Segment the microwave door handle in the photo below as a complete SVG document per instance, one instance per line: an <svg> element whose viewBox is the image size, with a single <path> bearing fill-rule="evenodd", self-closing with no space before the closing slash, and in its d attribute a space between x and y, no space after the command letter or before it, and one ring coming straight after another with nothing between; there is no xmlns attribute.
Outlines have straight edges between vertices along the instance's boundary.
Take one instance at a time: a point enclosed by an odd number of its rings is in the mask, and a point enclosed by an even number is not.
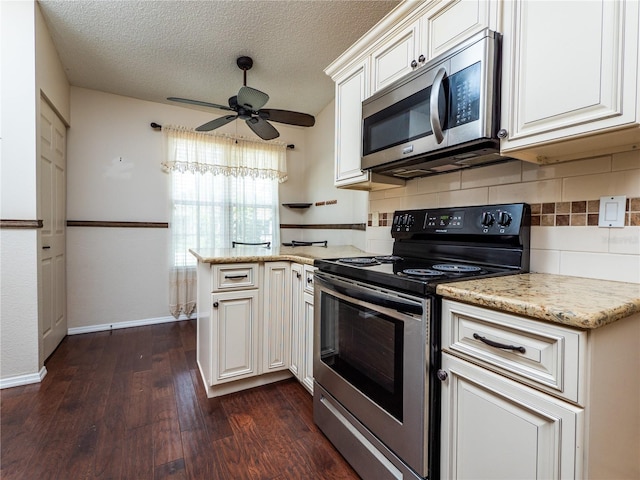
<svg viewBox="0 0 640 480"><path fill-rule="evenodd" d="M445 67L441 67L438 71L435 77L431 88L430 97L430 123L438 144L442 143L444 136L442 127L439 116L439 100L442 83L446 73Z"/></svg>

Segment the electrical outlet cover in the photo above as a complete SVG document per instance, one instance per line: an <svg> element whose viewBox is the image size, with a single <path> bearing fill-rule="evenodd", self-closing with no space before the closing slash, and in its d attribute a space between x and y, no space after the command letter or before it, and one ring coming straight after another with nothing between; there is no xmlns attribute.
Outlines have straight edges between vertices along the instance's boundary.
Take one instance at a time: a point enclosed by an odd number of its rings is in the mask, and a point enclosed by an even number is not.
<svg viewBox="0 0 640 480"><path fill-rule="evenodd" d="M626 196L606 196L600 198L599 216L598 227L613 227L620 228L624 227L625 221L625 216Z"/></svg>

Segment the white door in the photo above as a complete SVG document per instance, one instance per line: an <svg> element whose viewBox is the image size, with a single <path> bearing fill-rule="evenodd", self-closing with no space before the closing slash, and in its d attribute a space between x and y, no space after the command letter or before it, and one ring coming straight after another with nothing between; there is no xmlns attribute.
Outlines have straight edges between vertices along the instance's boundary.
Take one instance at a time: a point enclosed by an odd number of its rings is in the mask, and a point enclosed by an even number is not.
<svg viewBox="0 0 640 480"><path fill-rule="evenodd" d="M43 221L43 227L40 231L40 276L42 288L42 311L40 321L40 333L43 344L43 351L45 359L52 353L67 333L66 302L66 273L65 248L66 210L66 127L45 100L41 100L40 133L40 154L39 167L40 185L38 197L40 214Z"/></svg>

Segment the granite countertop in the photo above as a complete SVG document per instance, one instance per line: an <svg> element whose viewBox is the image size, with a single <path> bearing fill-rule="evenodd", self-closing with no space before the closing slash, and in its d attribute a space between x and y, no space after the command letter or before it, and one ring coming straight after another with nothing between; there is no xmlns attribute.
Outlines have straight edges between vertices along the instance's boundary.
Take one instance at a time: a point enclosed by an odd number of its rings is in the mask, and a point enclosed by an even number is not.
<svg viewBox="0 0 640 480"><path fill-rule="evenodd" d="M438 285L437 293L447 298L502 311L531 317L537 319L585 329L597 328L640 312L640 284L538 273L525 274L464 281Z"/></svg>
<svg viewBox="0 0 640 480"><path fill-rule="evenodd" d="M214 264L281 261L291 261L304 264L313 265L315 258L338 258L356 256L367 256L365 252L353 246L343 245L337 246L319 247L315 246L279 247L273 247L269 249L263 247L239 246L235 248L208 250L188 250L201 262Z"/></svg>

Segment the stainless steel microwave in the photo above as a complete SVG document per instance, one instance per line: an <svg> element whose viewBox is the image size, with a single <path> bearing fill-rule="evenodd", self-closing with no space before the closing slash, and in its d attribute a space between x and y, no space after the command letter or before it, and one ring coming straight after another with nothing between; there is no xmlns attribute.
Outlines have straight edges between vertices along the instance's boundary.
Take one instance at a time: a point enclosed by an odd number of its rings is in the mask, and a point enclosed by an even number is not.
<svg viewBox="0 0 640 480"><path fill-rule="evenodd" d="M436 57L412 73L381 90L362 102L362 168L386 175L404 178L412 178L508 160L500 155L498 134L500 113L500 50L501 34L485 29L450 51Z"/></svg>

